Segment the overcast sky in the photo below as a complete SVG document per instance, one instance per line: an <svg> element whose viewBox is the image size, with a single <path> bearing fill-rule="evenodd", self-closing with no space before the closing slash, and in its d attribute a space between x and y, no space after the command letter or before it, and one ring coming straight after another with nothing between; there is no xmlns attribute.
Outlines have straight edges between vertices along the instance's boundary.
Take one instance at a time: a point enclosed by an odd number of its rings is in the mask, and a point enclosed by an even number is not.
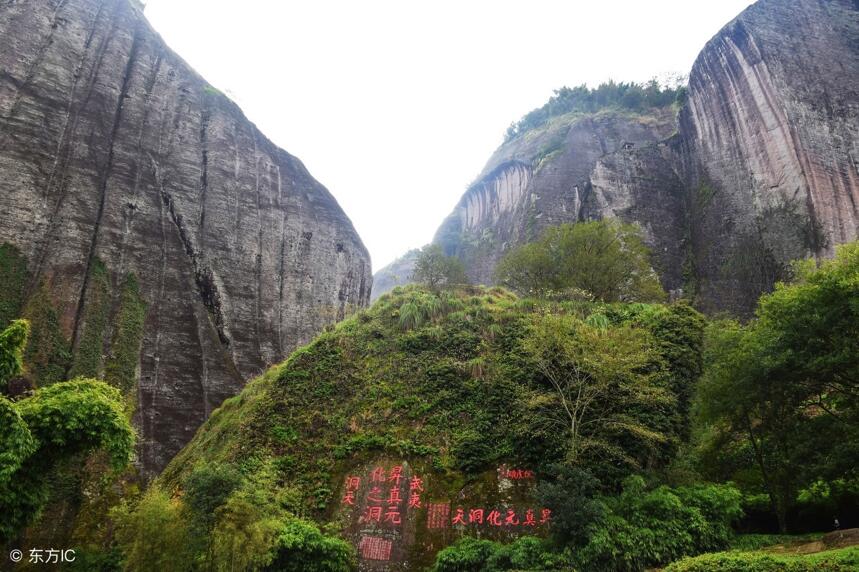
<svg viewBox="0 0 859 572"><path fill-rule="evenodd" d="M171 47L212 83L239 103L252 121L274 142L301 159L316 178L331 190L354 224L371 253L374 272L407 250L427 243L503 138L507 125L545 102L555 88L586 83L593 86L608 79L641 81L672 73L687 73L703 44L751 2L747 0L520 0L360 0L147 0L145 14Z"/></svg>

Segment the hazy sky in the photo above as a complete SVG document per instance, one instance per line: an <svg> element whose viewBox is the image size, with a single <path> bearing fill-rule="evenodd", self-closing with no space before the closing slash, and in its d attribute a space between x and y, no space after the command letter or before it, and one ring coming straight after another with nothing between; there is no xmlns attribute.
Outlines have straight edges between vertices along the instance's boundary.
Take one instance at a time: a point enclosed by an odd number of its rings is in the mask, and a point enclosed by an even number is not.
<svg viewBox="0 0 859 572"><path fill-rule="evenodd" d="M594 86L607 79L643 81L658 74L687 73L703 44L751 2L747 0L520 0L443 0L423 1L401 0L147 0L145 13L170 46L211 82L238 102L252 121L274 142L301 159L316 178L332 191L355 225L371 254L375 271L409 249L426 244L501 141L507 125L544 103L557 87L586 83Z"/></svg>

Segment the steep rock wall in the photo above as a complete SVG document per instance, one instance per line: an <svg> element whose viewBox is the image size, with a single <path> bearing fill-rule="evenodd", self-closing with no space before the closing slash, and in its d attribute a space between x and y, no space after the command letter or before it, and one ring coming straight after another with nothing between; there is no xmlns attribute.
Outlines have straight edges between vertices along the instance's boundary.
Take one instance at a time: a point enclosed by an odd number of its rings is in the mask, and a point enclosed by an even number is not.
<svg viewBox="0 0 859 572"><path fill-rule="evenodd" d="M508 248L530 240L546 225L615 216L641 225L655 256L654 263L666 288L693 297L702 309L749 314L759 296L789 274L788 261L799 257L831 255L837 244L856 239L859 234L859 4L854 0L760 0L723 28L703 49L691 70L687 98L676 109L651 110L638 115L607 111L590 116L561 116L502 145L434 238L467 263L472 280L492 283L494 266ZM532 171L515 207L506 216L483 218L476 225L463 218L479 196L494 185L498 167L513 161Z"/></svg>
<svg viewBox="0 0 859 572"><path fill-rule="evenodd" d="M205 82L154 33L137 5L124 0L1 0L0 5L0 242L14 245L28 262L27 294L46 288L74 362L92 331L96 268L103 265L109 278L106 328L95 333L105 356L111 356L120 287L128 274L137 277L147 309L139 350L136 422L140 431L140 461L147 472L161 469L223 399L236 393L248 379L310 339L325 324L343 316L350 306L363 306L369 299L371 284L369 256L351 224L328 191L311 177L300 161L274 145L247 120L237 106Z"/></svg>

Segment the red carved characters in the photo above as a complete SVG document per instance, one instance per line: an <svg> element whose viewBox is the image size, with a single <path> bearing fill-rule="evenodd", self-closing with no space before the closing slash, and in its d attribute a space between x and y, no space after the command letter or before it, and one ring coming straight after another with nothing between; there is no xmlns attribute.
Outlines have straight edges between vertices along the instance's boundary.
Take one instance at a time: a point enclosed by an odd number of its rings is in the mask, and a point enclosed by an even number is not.
<svg viewBox="0 0 859 572"><path fill-rule="evenodd" d="M392 547L392 541L383 538L371 536L362 536L359 545L359 550L362 558L368 560L375 560L386 561L390 560Z"/></svg>
<svg viewBox="0 0 859 572"><path fill-rule="evenodd" d="M428 505L427 524L428 529L436 529L447 528L448 526L450 510L450 503L431 503Z"/></svg>
<svg viewBox="0 0 859 572"><path fill-rule="evenodd" d="M503 469L502 472L502 476L508 479L515 480L533 480L535 477L535 473L533 470L517 469Z"/></svg>
<svg viewBox="0 0 859 572"><path fill-rule="evenodd" d="M346 482L344 496L342 500L343 504L354 506L355 504L355 493L360 487L360 477L354 476L346 476Z"/></svg>

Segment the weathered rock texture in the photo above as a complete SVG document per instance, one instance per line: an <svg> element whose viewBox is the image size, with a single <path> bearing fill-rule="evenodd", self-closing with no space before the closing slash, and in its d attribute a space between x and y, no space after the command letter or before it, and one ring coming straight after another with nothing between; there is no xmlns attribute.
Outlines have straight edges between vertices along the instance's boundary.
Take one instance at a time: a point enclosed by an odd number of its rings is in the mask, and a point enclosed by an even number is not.
<svg viewBox="0 0 859 572"><path fill-rule="evenodd" d="M654 263L666 288L691 294L703 309L748 313L758 296L786 274L789 259L831 254L836 244L857 238L859 214L859 2L851 0L759 0L719 32L704 48L691 71L687 99L677 108L635 114L609 110L593 115L569 114L501 146L436 235L435 241L464 259L475 282L492 283L495 264L507 249L537 236L548 225L612 216L641 224L655 255Z"/></svg>
<svg viewBox="0 0 859 572"><path fill-rule="evenodd" d="M214 408L241 388L245 380L283 358L324 326L369 300L371 284L369 256L351 224L329 192L311 177L300 161L266 139L235 104L211 87L165 44L145 20L137 3L126 0L0 0L0 242L14 245L28 262L27 297L46 288L71 354L77 358L93 314L97 270L106 268L110 299L105 329L96 331L102 363L111 356L117 311L126 275L136 276L147 311L139 348L136 421L140 432L140 458L145 471L159 470L185 444Z"/></svg>

